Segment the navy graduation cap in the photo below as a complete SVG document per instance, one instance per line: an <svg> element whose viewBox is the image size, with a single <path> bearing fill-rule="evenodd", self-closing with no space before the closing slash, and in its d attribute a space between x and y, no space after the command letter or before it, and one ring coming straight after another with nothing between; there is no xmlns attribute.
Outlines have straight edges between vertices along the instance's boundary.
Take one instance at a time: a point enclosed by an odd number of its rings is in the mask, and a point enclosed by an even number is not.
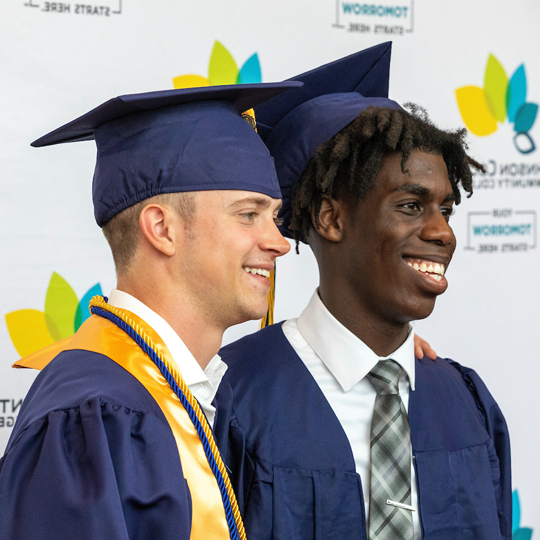
<svg viewBox="0 0 540 540"><path fill-rule="evenodd" d="M356 118L361 111L371 106L397 109L402 107L388 98L391 43L387 42L367 49L292 78L305 84L301 87L287 92L255 107L258 130L274 159L283 198L283 206L279 216L284 219L280 230L285 236L292 237L288 229L290 223L292 198L296 184L318 147L330 139Z"/></svg>
<svg viewBox="0 0 540 540"><path fill-rule="evenodd" d="M258 192L277 198L282 198L272 158L255 130L241 117L241 113L288 89L302 86L300 82L289 81L281 83L254 84L170 90L120 96L106 102L80 117L33 142L31 146L38 147L74 141L95 140L97 147L97 160L93 182L94 215L100 227L121 211L143 200L162 193L214 190L242 190Z"/></svg>

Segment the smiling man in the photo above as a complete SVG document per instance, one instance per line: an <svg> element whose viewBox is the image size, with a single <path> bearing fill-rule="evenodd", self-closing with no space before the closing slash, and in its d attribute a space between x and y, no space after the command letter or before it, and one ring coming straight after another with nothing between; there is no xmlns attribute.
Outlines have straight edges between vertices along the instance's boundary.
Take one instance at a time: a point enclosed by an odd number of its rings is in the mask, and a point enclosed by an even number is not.
<svg viewBox="0 0 540 540"><path fill-rule="evenodd" d="M0 466L0 538L7 540L134 540L245 539L242 519L212 432L216 411L214 397L219 393L227 397L232 391L220 383L226 368L217 354L226 327L264 315L269 287L268 275L276 259L291 249L275 224L282 199L272 159L260 138L240 113L298 83L178 90L123 96L113 99L35 142L34 147L95 138L98 151L93 187L95 217L110 244L117 271L117 288L107 297L92 298L91 315L75 335L18 362L17 367L42 368L23 405Z"/></svg>
<svg viewBox="0 0 540 540"><path fill-rule="evenodd" d="M275 160L284 200L282 232L311 247L321 273L319 287L299 317L265 329L221 350L234 395L229 421L230 448L227 457L250 539L438 540L511 538L511 489L508 433L501 411L476 373L448 359L415 358L412 321L430 316L438 296L447 290L446 272L457 244L449 220L462 191L472 194L472 170L482 167L466 154L465 130L445 131L436 128L421 109L413 107L409 113L387 98L390 44L383 44L294 78L304 82L304 87L255 108L260 130Z"/></svg>

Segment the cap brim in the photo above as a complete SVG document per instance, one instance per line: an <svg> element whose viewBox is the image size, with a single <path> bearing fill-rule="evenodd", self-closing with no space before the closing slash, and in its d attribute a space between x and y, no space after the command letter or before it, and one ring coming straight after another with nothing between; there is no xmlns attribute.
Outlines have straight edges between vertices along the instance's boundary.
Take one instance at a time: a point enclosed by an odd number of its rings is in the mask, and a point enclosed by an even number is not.
<svg viewBox="0 0 540 540"><path fill-rule="evenodd" d="M303 87L262 103L255 111L257 120L259 134L265 140L274 127L290 112L302 104L320 96L335 93L356 92L365 97L388 97L390 64L392 42L385 42L342 58L291 78L291 80L300 81L304 83Z"/></svg>
<svg viewBox="0 0 540 540"><path fill-rule="evenodd" d="M289 89L301 87L303 82L293 81L284 82L201 87L195 88L177 89L119 96L111 99L78 118L51 132L31 143L32 147L40 147L70 142L94 140L94 131L100 126L106 123L137 112L154 110L171 106L198 102L219 100L231 102L239 112L244 112Z"/></svg>

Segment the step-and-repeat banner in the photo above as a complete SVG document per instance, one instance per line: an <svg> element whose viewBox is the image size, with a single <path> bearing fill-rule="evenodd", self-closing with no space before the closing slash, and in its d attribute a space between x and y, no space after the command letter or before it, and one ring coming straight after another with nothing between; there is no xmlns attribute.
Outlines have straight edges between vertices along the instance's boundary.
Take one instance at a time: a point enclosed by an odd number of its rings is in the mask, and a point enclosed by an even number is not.
<svg viewBox="0 0 540 540"><path fill-rule="evenodd" d="M540 193L540 121L536 121L540 96L540 2L528 0L380 0L373 3L343 0L151 0L88 0L82 4L74 1L2 0L0 7L0 265L0 450L4 448L34 372L9 368L21 356L72 334L88 316L88 298L97 293L108 293L116 281L109 249L92 216L91 189L95 148L91 141L34 150L28 143L115 95L186 86L278 81L372 45L392 39L391 97L401 102L411 101L423 105L442 127L468 127L471 153L486 165L486 173L475 177L475 194L460 205L451 221L460 242L448 274L450 286L430 318L417 324L417 332L432 342L437 351L479 371L505 412L513 441L514 527L540 529L540 494L539 423L540 336L537 307L540 300L538 229ZM309 249L303 248L299 257L292 252L278 264L277 319L297 316L317 285L317 269ZM227 342L257 328L253 322L228 330ZM529 538L529 531L516 532L516 538Z"/></svg>

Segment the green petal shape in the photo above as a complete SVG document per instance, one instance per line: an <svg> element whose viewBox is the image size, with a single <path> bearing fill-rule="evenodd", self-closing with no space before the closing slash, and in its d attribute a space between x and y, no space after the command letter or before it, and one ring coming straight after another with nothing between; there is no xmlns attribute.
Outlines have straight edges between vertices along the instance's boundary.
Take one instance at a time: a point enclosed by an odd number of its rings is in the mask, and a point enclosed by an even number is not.
<svg viewBox="0 0 540 540"><path fill-rule="evenodd" d="M512 535L512 540L531 540L532 536L533 530L529 528L518 528Z"/></svg>
<svg viewBox="0 0 540 540"><path fill-rule="evenodd" d="M524 64L522 64L516 69L509 82L506 97L507 114L509 122L514 122L517 113L521 106L526 102L527 84Z"/></svg>
<svg viewBox="0 0 540 540"><path fill-rule="evenodd" d="M527 132L531 129L534 124L537 115L538 109L538 105L533 103L526 103L521 106L516 115L514 127L514 130L519 133L523 132Z"/></svg>
<svg viewBox="0 0 540 540"><path fill-rule="evenodd" d="M491 113L499 122L503 122L506 117L506 96L508 84L508 78L503 67L494 55L490 54L487 63L484 80L484 92L487 105Z"/></svg>
<svg viewBox="0 0 540 540"><path fill-rule="evenodd" d="M41 311L30 309L24 309L8 313L5 316L6 323L13 345L22 358L42 348L52 344L56 341L51 335L49 331L50 325L54 326L54 321L48 321L45 313Z"/></svg>
<svg viewBox="0 0 540 540"><path fill-rule="evenodd" d="M238 76L238 68L235 61L229 52L219 41L215 41L211 55L208 73L209 85L228 85L235 84Z"/></svg>
<svg viewBox="0 0 540 540"><path fill-rule="evenodd" d="M78 332L77 331L83 322L84 323L91 315L89 308L89 303L92 297L98 295L102 295L102 290L100 284L98 283L88 290L78 304L74 321L74 332Z"/></svg>
<svg viewBox="0 0 540 540"><path fill-rule="evenodd" d="M476 86L459 87L456 91L456 96L460 112L466 127L474 134L478 136L485 136L489 135L497 130L497 121L490 112L487 106L483 89Z"/></svg>
<svg viewBox="0 0 540 540"><path fill-rule="evenodd" d="M79 303L77 296L69 284L58 274L53 272L49 285L45 301L45 313L47 316L47 323L50 319L55 324L49 326L49 331L51 335L56 341L71 336L74 332L74 323L77 307Z"/></svg>
<svg viewBox="0 0 540 540"><path fill-rule="evenodd" d="M236 84L243 84L262 83L262 76L260 64L257 52L255 53L245 62L239 72L237 77Z"/></svg>

